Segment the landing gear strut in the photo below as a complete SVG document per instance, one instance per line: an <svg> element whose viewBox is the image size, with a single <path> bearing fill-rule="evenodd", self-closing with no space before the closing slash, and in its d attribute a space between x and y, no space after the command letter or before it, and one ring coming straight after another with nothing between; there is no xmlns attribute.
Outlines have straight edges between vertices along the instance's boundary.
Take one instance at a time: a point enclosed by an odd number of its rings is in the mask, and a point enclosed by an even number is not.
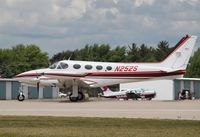
<svg viewBox="0 0 200 137"><path fill-rule="evenodd" d="M17 97L18 101L24 101L25 100L25 96L24 96L21 86L19 89L19 95Z"/></svg>
<svg viewBox="0 0 200 137"><path fill-rule="evenodd" d="M69 98L71 102L75 102L80 101L84 99L84 95L83 92L78 92L78 84L76 80L74 78L73 82L72 86L73 84L72 89L72 93L73 94L69 95Z"/></svg>
<svg viewBox="0 0 200 137"><path fill-rule="evenodd" d="M24 101L25 97L23 94L19 94L17 97L18 101Z"/></svg>

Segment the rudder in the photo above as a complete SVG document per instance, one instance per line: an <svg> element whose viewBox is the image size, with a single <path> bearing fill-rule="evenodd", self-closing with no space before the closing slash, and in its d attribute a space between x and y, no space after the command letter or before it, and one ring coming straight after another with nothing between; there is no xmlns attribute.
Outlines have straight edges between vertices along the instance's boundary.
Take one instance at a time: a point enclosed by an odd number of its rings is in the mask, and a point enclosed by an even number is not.
<svg viewBox="0 0 200 137"><path fill-rule="evenodd" d="M185 70L189 61L190 57L192 53L196 42L197 36L191 36L187 35L181 39L176 45L174 49L167 58L162 61L161 64L162 67L165 67L173 69Z"/></svg>

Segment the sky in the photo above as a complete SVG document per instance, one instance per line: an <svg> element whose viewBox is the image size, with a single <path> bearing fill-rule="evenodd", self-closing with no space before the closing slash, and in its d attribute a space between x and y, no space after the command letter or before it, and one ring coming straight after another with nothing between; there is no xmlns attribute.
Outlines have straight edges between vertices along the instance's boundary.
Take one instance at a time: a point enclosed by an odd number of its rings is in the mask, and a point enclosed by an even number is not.
<svg viewBox="0 0 200 137"><path fill-rule="evenodd" d="M50 57L59 52L67 50L71 50L83 48L87 44L103 44L103 43L112 45L113 47L118 46L130 45L132 43L140 44L144 43L148 45L155 46L162 40L167 40L173 47L179 40L179 39L187 34L196 35L200 38L200 0L0 0L0 48L10 48L18 44L35 44L40 47L43 52L47 52ZM200 46L200 40L198 40L196 47Z"/></svg>

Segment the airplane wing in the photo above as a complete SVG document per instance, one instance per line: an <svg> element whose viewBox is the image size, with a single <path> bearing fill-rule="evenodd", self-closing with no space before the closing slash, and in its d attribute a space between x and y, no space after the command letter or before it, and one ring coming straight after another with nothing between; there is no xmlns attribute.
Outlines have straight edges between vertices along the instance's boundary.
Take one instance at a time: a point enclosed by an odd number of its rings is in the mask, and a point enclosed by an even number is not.
<svg viewBox="0 0 200 137"><path fill-rule="evenodd" d="M86 78L80 78L81 81L88 85L89 85L97 84L98 83L92 80L90 80Z"/></svg>
<svg viewBox="0 0 200 137"><path fill-rule="evenodd" d="M53 71L53 72L44 73L44 75L50 78L55 79L61 84L64 86L68 85L72 85L74 80L76 80L77 84L83 87L88 87L90 85L95 83L95 82L85 78L88 74L89 73L82 73L72 72L68 73L64 72L64 73L59 71L57 72Z"/></svg>
<svg viewBox="0 0 200 137"><path fill-rule="evenodd" d="M57 79L53 79L50 77L42 76L38 76L40 77L35 77L27 79L26 78L24 83L24 80L19 80L19 82L20 82L24 85L30 85L35 87L39 85L36 84L38 84L38 82L40 87L55 86L59 83Z"/></svg>

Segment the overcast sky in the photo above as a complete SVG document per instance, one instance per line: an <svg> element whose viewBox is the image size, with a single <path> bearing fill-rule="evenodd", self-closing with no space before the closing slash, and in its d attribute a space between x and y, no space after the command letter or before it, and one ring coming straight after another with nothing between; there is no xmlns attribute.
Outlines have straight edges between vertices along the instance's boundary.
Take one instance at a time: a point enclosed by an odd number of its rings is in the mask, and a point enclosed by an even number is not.
<svg viewBox="0 0 200 137"><path fill-rule="evenodd" d="M83 48L86 44L91 44L96 43L100 44L105 43L113 45L113 46L130 44L134 42L139 44L144 43L148 45L155 45L162 40L167 40L171 45L175 44L180 38L186 34L193 34L199 36L200 39L200 0L0 0L0 48L10 48L20 43L27 44L36 44L44 51L48 53L50 57L55 54L64 50L71 50L79 48ZM198 45L200 40L198 40Z"/></svg>

